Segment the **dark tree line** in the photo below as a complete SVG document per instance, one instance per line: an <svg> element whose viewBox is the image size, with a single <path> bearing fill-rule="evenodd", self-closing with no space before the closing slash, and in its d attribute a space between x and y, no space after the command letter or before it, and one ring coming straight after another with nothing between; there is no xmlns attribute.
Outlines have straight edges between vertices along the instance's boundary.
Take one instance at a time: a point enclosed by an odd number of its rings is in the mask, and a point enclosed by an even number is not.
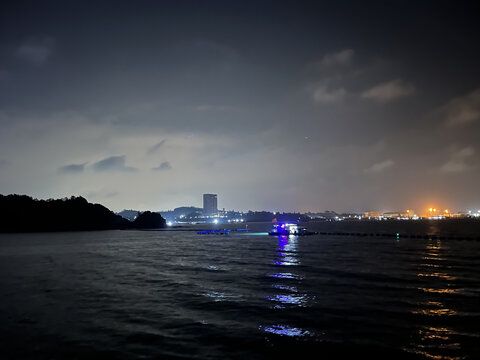
<svg viewBox="0 0 480 360"><path fill-rule="evenodd" d="M137 228L156 228L165 226L165 220L158 214L147 212L140 214L132 223L99 204L93 204L81 197L73 197L60 199L38 200L25 195L0 195L0 232L29 232L62 231L103 230Z"/></svg>

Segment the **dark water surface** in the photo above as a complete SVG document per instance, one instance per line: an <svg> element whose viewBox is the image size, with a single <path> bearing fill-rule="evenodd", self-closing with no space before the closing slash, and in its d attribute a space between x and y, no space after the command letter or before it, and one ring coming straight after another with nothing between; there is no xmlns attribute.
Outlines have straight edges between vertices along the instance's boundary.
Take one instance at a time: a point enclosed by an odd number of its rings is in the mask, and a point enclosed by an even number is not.
<svg viewBox="0 0 480 360"><path fill-rule="evenodd" d="M168 232L122 231L0 235L0 358L5 359L114 359L187 358L210 359L241 358L336 358L367 355L371 358L423 358L427 359L480 358L480 241L472 241L326 236L278 238L261 235L267 225L256 225L250 234L234 233L228 236L198 235L194 232Z"/></svg>

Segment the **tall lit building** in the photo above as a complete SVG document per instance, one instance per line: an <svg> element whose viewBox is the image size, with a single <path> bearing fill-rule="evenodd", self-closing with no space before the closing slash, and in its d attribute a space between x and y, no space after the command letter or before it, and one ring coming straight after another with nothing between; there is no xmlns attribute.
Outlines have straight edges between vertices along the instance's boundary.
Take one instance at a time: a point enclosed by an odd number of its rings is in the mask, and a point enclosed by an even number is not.
<svg viewBox="0 0 480 360"><path fill-rule="evenodd" d="M203 194L203 211L204 215L210 215L215 214L218 212L217 205L217 194Z"/></svg>

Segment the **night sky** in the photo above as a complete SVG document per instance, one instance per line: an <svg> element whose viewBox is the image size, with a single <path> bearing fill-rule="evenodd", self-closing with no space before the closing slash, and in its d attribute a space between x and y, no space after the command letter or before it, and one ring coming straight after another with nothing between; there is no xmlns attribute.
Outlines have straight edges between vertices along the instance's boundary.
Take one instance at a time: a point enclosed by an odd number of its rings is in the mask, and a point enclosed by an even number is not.
<svg viewBox="0 0 480 360"><path fill-rule="evenodd" d="M330 1L176 1L2 1L0 12L0 194L23 193L40 199L79 195L117 211L126 208L142 210L165 210L184 205L202 206L202 193L218 193L218 207L238 210L347 211L423 209L432 206L461 210L480 209L480 21L471 1Z"/></svg>

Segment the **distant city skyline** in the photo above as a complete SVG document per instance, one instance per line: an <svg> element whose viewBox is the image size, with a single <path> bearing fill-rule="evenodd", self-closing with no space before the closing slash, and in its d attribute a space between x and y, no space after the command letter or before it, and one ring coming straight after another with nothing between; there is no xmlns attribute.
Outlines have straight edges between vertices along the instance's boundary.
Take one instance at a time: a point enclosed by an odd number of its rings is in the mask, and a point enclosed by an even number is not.
<svg viewBox="0 0 480 360"><path fill-rule="evenodd" d="M374 209L351 211L338 211L339 214L346 213L362 214L365 217L401 217L405 218L418 217L449 217L463 213L468 214L470 213L476 215L480 212L480 207L477 209L452 209L448 207L444 208L433 206L416 209L411 208L407 209L394 208L390 209ZM247 210L232 208L228 209L223 208L223 210L218 209L218 194L203 194L203 200L202 207L195 207L198 209L202 209L204 215L210 216L219 213L231 211L238 211L242 212L249 211L265 211L274 212L279 211L274 209L253 209L251 208ZM155 210L160 212L186 208L191 209L196 206L192 204L185 204L171 209ZM326 209L321 210L310 211L295 211L304 214L312 213L310 214L319 214L328 212L333 210ZM286 212L296 212L292 211L286 210Z"/></svg>
<svg viewBox="0 0 480 360"><path fill-rule="evenodd" d="M0 21L0 194L26 194L41 199L80 196L116 211L128 208L157 211L184 205L202 206L201 194L213 192L221 197L221 208L241 210L364 212L435 208L472 211L480 208L480 71L479 22L474 2L345 1L331 2L299 1L125 1L3 1Z"/></svg>

